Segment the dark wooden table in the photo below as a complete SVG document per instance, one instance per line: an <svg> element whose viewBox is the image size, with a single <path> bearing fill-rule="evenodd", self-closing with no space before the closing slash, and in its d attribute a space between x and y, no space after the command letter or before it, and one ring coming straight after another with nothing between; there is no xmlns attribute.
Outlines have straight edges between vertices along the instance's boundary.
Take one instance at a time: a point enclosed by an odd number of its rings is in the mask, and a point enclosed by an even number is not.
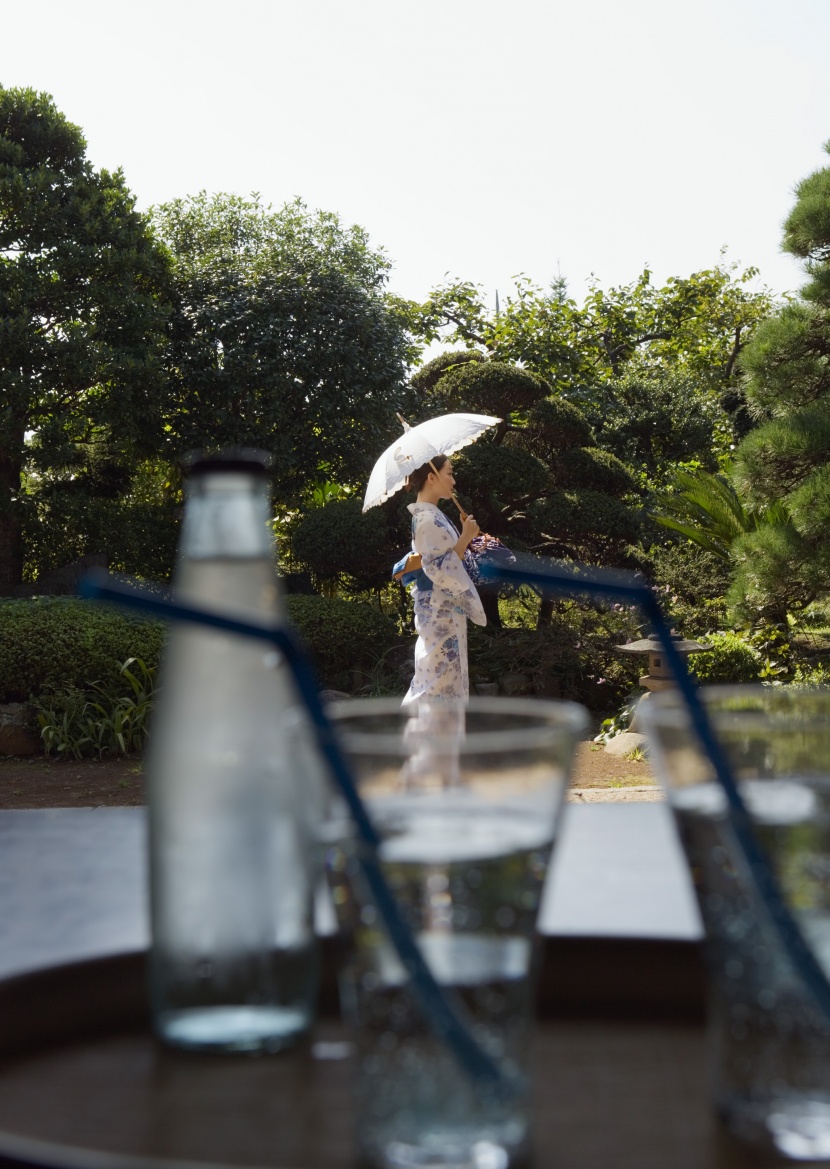
<svg viewBox="0 0 830 1169"><path fill-rule="evenodd" d="M37 1164L86 1169L194 1169L199 1166L254 1166L284 1169L340 1169L352 1165L349 1042L335 1011L333 941L326 942L321 1013L311 1041L293 1053L263 1059L199 1057L161 1051L148 1034L144 986L142 860L143 813L119 808L95 813L0 813L0 1157L8 1164ZM759 1160L725 1142L711 1118L706 1094L703 1019L704 980L694 925L688 915L671 938L671 905L657 905L658 937L553 935L545 938L534 1080L535 1166L563 1169L740 1169ZM595 865L606 866L611 907L619 880L607 842L633 831L636 815L600 816ZM660 889L661 866L643 868L643 889ZM585 847L572 867L589 875L595 871ZM590 807L579 809L586 842L591 840ZM640 818L641 839L648 840L658 820ZM561 904L560 919L576 920L578 905ZM677 872L664 872L663 893L679 880ZM595 881L589 897L602 906L602 888Z"/></svg>

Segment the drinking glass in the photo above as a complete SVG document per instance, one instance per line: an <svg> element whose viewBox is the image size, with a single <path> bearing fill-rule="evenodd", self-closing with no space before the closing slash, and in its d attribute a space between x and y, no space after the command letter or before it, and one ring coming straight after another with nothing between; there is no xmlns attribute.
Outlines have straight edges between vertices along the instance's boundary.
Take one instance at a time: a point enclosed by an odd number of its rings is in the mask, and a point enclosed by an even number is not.
<svg viewBox="0 0 830 1169"><path fill-rule="evenodd" d="M355 1083L357 1135L362 1155L375 1165L400 1169L440 1166L503 1169L526 1155L529 1136L527 1059L533 1014L537 911L564 796L574 743L586 724L583 709L570 703L497 698L472 700L466 708L448 703L401 707L398 701L357 701L339 704L331 712L360 790L380 837L380 865L430 970L470 1034L500 1073L496 1080L478 1081L424 1010L415 985L387 935L361 868L361 850L343 806L335 798L325 828L329 880L347 953L340 975L342 1009L354 1032L357 1055Z"/></svg>
<svg viewBox="0 0 830 1169"><path fill-rule="evenodd" d="M733 1135L796 1161L830 1158L830 1018L811 993L797 958L783 941L736 837L726 795L695 736L680 694L670 691L650 696L640 709L658 772L666 787L679 834L689 862L705 927L710 997L709 1022L713 1092L716 1109ZM830 690L759 687L706 688L699 693L726 755L757 836L787 906L825 975L830 974Z"/></svg>

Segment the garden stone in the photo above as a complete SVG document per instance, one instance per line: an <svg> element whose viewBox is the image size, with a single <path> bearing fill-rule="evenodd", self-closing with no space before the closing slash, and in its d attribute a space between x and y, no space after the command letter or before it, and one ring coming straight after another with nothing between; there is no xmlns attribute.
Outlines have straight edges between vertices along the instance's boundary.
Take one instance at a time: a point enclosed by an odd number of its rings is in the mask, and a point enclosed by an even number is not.
<svg viewBox="0 0 830 1169"><path fill-rule="evenodd" d="M638 700L630 719L627 731L630 733L642 733L640 730L640 706L650 698L650 692L646 691Z"/></svg>
<svg viewBox="0 0 830 1169"><path fill-rule="evenodd" d="M324 706L330 703L338 702L350 699L353 696L346 692L330 689L324 689L319 692L319 697L321 702Z"/></svg>
<svg viewBox="0 0 830 1169"><path fill-rule="evenodd" d="M413 657L416 639L411 637L405 642L393 646L388 650L384 656L384 664L391 669L408 669L411 675L412 669Z"/></svg>
<svg viewBox="0 0 830 1169"><path fill-rule="evenodd" d="M499 694L499 687L498 683L479 683L474 686L476 695L485 697L496 696Z"/></svg>
<svg viewBox="0 0 830 1169"><path fill-rule="evenodd" d="M619 734L610 739L605 746L605 751L613 755L623 757L638 749L647 751L647 738L645 734L627 731Z"/></svg>
<svg viewBox="0 0 830 1169"><path fill-rule="evenodd" d="M13 756L26 756L42 753L42 744L40 738L30 728L34 713L29 703L0 703L0 755Z"/></svg>

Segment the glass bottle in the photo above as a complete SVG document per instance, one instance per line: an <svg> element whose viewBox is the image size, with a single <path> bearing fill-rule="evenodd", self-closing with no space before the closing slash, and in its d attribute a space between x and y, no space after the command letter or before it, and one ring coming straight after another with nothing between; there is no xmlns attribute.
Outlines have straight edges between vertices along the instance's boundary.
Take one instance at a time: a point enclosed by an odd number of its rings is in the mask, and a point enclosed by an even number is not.
<svg viewBox="0 0 830 1169"><path fill-rule="evenodd" d="M204 1050L273 1051L288 1045L310 1027L317 984L317 957L312 908L316 866L311 826L313 776L299 776L291 761L304 755L287 746L297 738L298 699L285 659L267 644L193 625L172 625L163 664L159 704L153 724L148 757L151 927L150 980L154 1026L159 1038L175 1046ZM277 575L269 521L268 472L270 457L259 452L233 451L191 461L175 585L176 599L263 622L284 621L285 610Z"/></svg>

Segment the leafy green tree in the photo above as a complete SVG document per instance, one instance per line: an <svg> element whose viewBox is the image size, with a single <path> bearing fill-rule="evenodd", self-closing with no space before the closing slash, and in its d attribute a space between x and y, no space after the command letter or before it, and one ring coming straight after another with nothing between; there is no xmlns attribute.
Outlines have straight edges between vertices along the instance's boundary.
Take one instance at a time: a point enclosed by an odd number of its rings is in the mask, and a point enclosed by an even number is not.
<svg viewBox="0 0 830 1169"><path fill-rule="evenodd" d="M737 375L737 360L758 322L771 312L770 293L750 287L758 272L751 267L739 273L736 266L722 262L715 267L655 286L647 269L636 281L605 291L595 282L581 306L569 294L561 277L545 290L522 276L499 312L492 312L484 303L480 288L468 282L455 281L436 289L415 314L416 327L427 340L440 339L479 350L494 360L518 365L543 377L553 389L587 411L593 424L616 401L618 383L629 374L629 385L655 388L668 377L683 383L688 409L694 399L698 415L720 425L715 435L726 449L734 432L742 434L749 427ZM660 397L667 401L660 418L662 428L672 422L671 389L657 394L650 413L656 416ZM704 418L689 418L682 445L699 446L706 434L692 435ZM647 464L655 452L650 447L629 449L625 457ZM614 441L614 427L596 437L603 446ZM629 429L628 439L639 437Z"/></svg>
<svg viewBox="0 0 830 1169"><path fill-rule="evenodd" d="M637 513L622 500L635 488L633 477L619 459L595 446L590 427L578 407L552 394L550 386L539 376L505 362L481 360L463 351L438 358L412 376L412 386L421 396L419 415L425 417L451 410L492 413L504 420L494 432L453 457L462 501L468 503L483 529L511 544L552 555L585 559L598 563L615 563L623 556L626 544L637 538Z"/></svg>
<svg viewBox="0 0 830 1169"><path fill-rule="evenodd" d="M772 528L760 527L740 538L735 549L738 567L731 597L748 616L771 615L777 620L827 592L830 579L830 547L826 538L830 522L830 424L827 417L830 400L830 167L823 168L803 180L796 189L796 203L784 226L783 248L802 259L809 279L797 298L761 325L741 357L747 403L759 424L736 449L735 484L756 511L781 503L787 518Z"/></svg>
<svg viewBox="0 0 830 1169"><path fill-rule="evenodd" d="M413 376L412 385L421 395L420 415L425 417L448 410L484 411L504 419L492 435L461 451L453 459L461 500L475 515L483 530L502 539L508 546L598 564L626 563L626 549L639 535L638 508L629 501L636 484L628 468L613 455L597 447L585 417L575 405L552 394L550 385L541 377L506 362L468 359L465 351L436 359ZM547 623L552 605L544 601L539 610L540 624ZM497 606L488 602L488 617L497 626ZM444 370L437 379L438 363L443 362Z"/></svg>
<svg viewBox="0 0 830 1169"><path fill-rule="evenodd" d="M25 532L57 545L56 515L62 524L70 514L77 532L77 551L100 551L88 543L84 517L96 500L113 499L129 487L130 467L156 450L163 432L163 355L169 311L169 261L134 202L121 172L96 171L86 157L84 135L57 110L51 98L30 89L0 88L0 595L8 595L20 585L26 558Z"/></svg>
<svg viewBox="0 0 830 1169"><path fill-rule="evenodd" d="M714 469L716 463L715 452L718 446L718 431L726 430L724 413L713 395L702 393L699 380L687 370L647 368L640 363L631 363L619 377L595 387L591 397L583 403L583 408L592 425L597 443L637 471L643 486L659 487L673 474L678 464L697 462Z"/></svg>
<svg viewBox="0 0 830 1169"><path fill-rule="evenodd" d="M176 288L175 324L168 360L170 391L166 420L169 450L253 444L275 452L274 492L281 505L296 506L327 481L354 486L366 475L366 450L381 450L396 433L395 410L406 409L405 371L417 351L408 335L406 317L384 290L390 264L383 251L372 249L363 229L343 227L335 215L309 212L299 200L273 212L257 198L203 194L154 209L154 225L174 257Z"/></svg>
<svg viewBox="0 0 830 1169"><path fill-rule="evenodd" d="M651 363L673 368L679 366L705 377L731 378L737 358L758 321L768 315L771 305L769 292L749 289L758 272L752 267L738 274L736 265L723 263L685 278L670 278L662 288L654 286L648 268L633 282L605 291L595 282L581 307L569 295L561 277L545 290L524 277L517 279L514 295L507 297L499 312L492 312L484 303L480 288L468 282L452 282L436 289L418 310L419 327L425 337L484 349L493 359L519 363L546 378L555 390L567 392L600 379L619 376L633 357L645 354Z"/></svg>
<svg viewBox="0 0 830 1169"><path fill-rule="evenodd" d="M504 362L489 361L481 352L466 350L443 354L426 364L411 379L411 388L418 400L413 422L452 411L489 412L504 420L491 434L453 456L461 502L474 514L483 530L502 539L509 547L604 564L622 563L639 532L638 507L630 502L635 480L620 460L595 445L589 424L575 405L553 395L543 378ZM335 580L353 587L377 587L387 576L392 562L408 543L408 521L403 496L398 496L363 516L355 499L332 503L308 512L294 530L293 551L298 560L310 568L320 580ZM485 589L483 598L491 625L499 625L497 598ZM539 609L542 624L551 616L547 602Z"/></svg>

